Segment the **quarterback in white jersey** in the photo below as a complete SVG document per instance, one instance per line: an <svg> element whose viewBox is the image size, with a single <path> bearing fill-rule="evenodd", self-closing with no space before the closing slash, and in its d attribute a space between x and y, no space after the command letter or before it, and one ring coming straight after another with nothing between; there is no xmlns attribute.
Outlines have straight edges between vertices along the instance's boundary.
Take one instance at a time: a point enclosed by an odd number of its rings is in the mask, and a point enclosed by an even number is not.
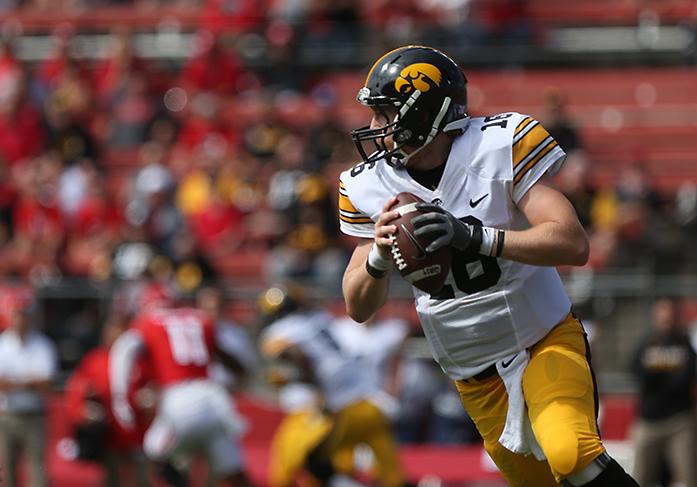
<svg viewBox="0 0 697 487"><path fill-rule="evenodd" d="M389 253L396 227L395 195L406 190L426 201L415 206L421 214L412 219L417 236L428 238L427 253L448 246L452 255L450 276L441 290L431 295L414 288L417 312L434 357L455 382L464 406L481 433L487 450L511 486L633 486L637 485L605 451L597 431L597 393L582 325L570 312L571 305L554 265L584 265L588 257L588 240L569 201L548 180L562 165L566 153L534 118L513 112L472 119L467 115L466 78L455 62L438 50L421 46L407 46L388 52L372 66L357 99L374 112L370 126L354 130L351 134L364 161L341 174L339 204L341 229L345 233L360 238L344 274L343 291L348 314L357 321L367 321L387 300L390 263Z"/></svg>
<svg viewBox="0 0 697 487"><path fill-rule="evenodd" d="M454 141L439 184L435 189L424 187L412 179L408 172L382 162L342 172L340 187L341 214L340 223L343 232L358 237L373 238L373 221L378 219L385 201L400 191L409 191L425 201L435 202L461 220L506 230L525 228L529 224L515 204L546 171L557 169L565 154L537 121L517 113L506 113L490 117L472 119L464 133ZM570 303L556 270L478 254L471 257L462 252L454 252L451 272L444 290L432 296L413 286L418 314L434 356L448 375L454 379L464 379L476 375L497 360L503 359L537 342L569 313Z"/></svg>

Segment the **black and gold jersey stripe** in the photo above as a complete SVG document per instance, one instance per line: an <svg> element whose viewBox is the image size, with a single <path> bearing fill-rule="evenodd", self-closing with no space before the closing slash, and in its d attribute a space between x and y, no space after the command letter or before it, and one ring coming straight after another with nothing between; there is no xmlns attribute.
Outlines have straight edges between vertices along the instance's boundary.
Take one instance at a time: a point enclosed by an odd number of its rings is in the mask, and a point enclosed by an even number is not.
<svg viewBox="0 0 697 487"><path fill-rule="evenodd" d="M369 216L368 216L356 209L350 200L346 191L345 187L342 182L340 182L339 195L339 218L346 223L357 224L373 223Z"/></svg>
<svg viewBox="0 0 697 487"><path fill-rule="evenodd" d="M541 160L551 151L558 146L557 142L552 138L544 127L532 118L527 117L521 121L516 129L514 136L512 150L512 160L514 175L514 184L516 184Z"/></svg>

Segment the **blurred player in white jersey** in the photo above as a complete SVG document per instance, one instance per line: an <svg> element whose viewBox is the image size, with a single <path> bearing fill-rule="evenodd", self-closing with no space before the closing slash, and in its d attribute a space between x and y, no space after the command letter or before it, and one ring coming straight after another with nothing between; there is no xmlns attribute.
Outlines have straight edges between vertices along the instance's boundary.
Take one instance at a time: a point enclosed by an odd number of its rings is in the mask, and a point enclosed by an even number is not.
<svg viewBox="0 0 697 487"><path fill-rule="evenodd" d="M262 293L259 302L261 311L268 324L260 334L260 349L265 359L282 364L292 384L281 391L281 402L289 413L277 430L272 446L270 480L271 487L283 487L293 485L305 472L322 485L330 485L344 474L350 474L352 469L351 454L357 445L365 444L373 451L379 485L386 487L396 487L405 485L389 421L381 406L384 402L374 400L379 394L373 366L364 355L343 347L332 328L333 316L327 312L309 306L301 289L295 284L273 286ZM313 396L313 385L319 394Z"/></svg>
<svg viewBox="0 0 697 487"><path fill-rule="evenodd" d="M229 486L244 487L251 485L245 473L242 453L238 438L244 430L244 421L237 414L226 388L208 378L208 368L215 358L229 364L233 370L242 366L224 347L224 342L218 337L210 316L201 310L172 304L162 297L143 309L126 332L117 339L110 352L110 374L113 408L117 420L126 428L133 428L133 412L127 400L127 394L132 371L137 358L144 355L160 391L156 415L144 438L143 449L149 459L163 466L162 477L170 485L177 486L186 485L185 477L167 467L182 461L187 462L194 456L205 455L215 476Z"/></svg>
<svg viewBox="0 0 697 487"><path fill-rule="evenodd" d="M351 355L361 358L364 365L364 379L366 386L371 392L371 400L380 406L392 420L399 414L399 404L397 399L399 384L398 382L402 348L409 332L409 325L405 320L394 318L374 318L362 325L347 316L336 318L331 324L332 334L339 344L342 350Z"/></svg>
<svg viewBox="0 0 697 487"><path fill-rule="evenodd" d="M467 113L466 79L458 65L442 52L422 46L405 46L385 54L371 67L357 100L373 111L371 125L351 132L364 161L341 174L339 203L341 231L359 238L343 278L343 290L348 314L361 323L371 317L388 299L391 237L398 229L391 223L398 215L394 208L398 192L409 191L428 203L416 205L421 214L412 220L418 236L430 239L426 253L449 247L452 259L451 272L443 288L432 295L413 287L418 315L435 359L456 384L463 404L484 439L484 445L510 485L542 487L556 485L599 487L637 485L605 451L597 430L597 392L582 324L570 312L570 303L554 265L584 265L588 257L588 240L569 201L551 184L550 177L563 163L566 153L535 119L513 112L471 119Z"/></svg>

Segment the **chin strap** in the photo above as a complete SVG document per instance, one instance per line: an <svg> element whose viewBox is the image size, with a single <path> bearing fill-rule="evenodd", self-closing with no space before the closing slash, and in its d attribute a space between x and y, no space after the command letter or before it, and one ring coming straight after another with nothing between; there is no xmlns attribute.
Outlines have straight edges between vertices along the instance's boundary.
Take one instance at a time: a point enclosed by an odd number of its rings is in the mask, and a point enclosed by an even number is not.
<svg viewBox="0 0 697 487"><path fill-rule="evenodd" d="M445 125L442 132L447 132L457 130L461 130L463 131L469 126L471 119L469 115L464 115L464 117L450 122Z"/></svg>

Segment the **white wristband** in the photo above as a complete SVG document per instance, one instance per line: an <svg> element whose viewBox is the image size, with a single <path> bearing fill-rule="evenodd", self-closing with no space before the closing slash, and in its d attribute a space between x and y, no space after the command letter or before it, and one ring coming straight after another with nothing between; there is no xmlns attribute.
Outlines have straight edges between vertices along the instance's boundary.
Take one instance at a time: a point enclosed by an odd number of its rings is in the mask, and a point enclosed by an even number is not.
<svg viewBox="0 0 697 487"><path fill-rule="evenodd" d="M495 252L496 239L497 229L483 226L482 229L482 242L479 249L479 253L486 256L493 256Z"/></svg>
<svg viewBox="0 0 697 487"><path fill-rule="evenodd" d="M377 244L373 243L367 261L370 266L381 271L387 271L391 266L392 262L391 260L380 255Z"/></svg>

